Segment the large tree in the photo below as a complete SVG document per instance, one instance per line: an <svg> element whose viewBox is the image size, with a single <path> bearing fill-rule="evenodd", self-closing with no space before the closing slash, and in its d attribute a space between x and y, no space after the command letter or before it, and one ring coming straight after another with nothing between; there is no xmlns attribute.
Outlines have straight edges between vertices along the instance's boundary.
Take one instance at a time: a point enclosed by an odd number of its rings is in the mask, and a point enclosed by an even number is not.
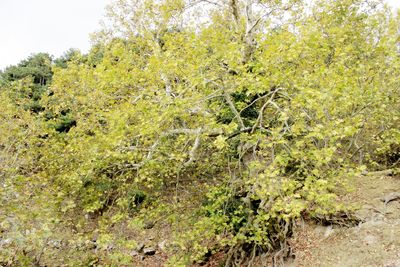
<svg viewBox="0 0 400 267"><path fill-rule="evenodd" d="M60 217L92 215L98 222L105 251L108 242L120 240L122 236L112 235L106 225L141 219L140 214L156 217L155 222L168 215L179 233L172 248L178 257L170 259L175 266L182 259L190 261L201 260L208 252L228 248L227 265L250 264L255 256L270 253L277 260L289 254L287 239L292 234L295 221L301 217L333 222L340 220L350 211L340 201L339 195L349 179L366 167L374 168L398 164L399 146L399 84L395 77L399 74L398 41L398 17L376 1L347 0L333 1L314 1L311 5L301 1L260 1L256 0L200 1L166 0L155 1L120 0L109 8L111 30L106 28L95 36L98 43L84 61L77 56L64 68L55 68L51 94L43 97L40 103L56 117L68 114L77 124L67 133L59 133L50 127L54 121L46 121L45 133L31 133L30 138L47 138L30 151L38 171L29 175L46 183L48 192L57 192L53 198ZM145 196L148 209L137 210ZM85 231L85 222L80 220L76 231ZM158 204L164 210L159 217L154 214ZM186 205L180 203L188 198L192 202Z"/></svg>

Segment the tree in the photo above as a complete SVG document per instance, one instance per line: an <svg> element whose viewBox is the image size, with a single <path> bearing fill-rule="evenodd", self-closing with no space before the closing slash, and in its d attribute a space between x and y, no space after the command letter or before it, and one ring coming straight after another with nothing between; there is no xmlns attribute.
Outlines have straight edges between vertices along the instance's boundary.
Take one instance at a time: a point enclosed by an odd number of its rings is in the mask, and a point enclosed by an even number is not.
<svg viewBox="0 0 400 267"><path fill-rule="evenodd" d="M216 2L210 1L148 1L120 0L109 9L114 31L105 29L97 34L97 44L84 61L76 58L62 68L55 68L51 88L52 94L43 96L40 103L57 118L68 115L75 120L75 127L61 133L54 130L54 120L44 121L46 141L29 151L35 155L35 165L41 171L34 176L47 183L47 190L58 193L54 200L57 217L68 218L90 214L100 222L104 249L112 239L124 244L119 235L111 236L108 224L125 223L130 220L153 216L159 205L164 209L159 217L179 218L174 226L180 229L173 249L176 257L171 259L171 265L203 260L207 253L227 248L227 266L250 264L255 257L264 254L271 255L276 263L290 253L288 239L293 233L296 219L307 218L334 223L343 220L352 221L351 210L340 201L340 195L350 178L366 168L383 168L385 164L397 166L400 140L398 131L400 106L398 81L393 78L398 75L397 28L398 17L374 1L349 0L331 1L314 1L310 7L301 1L268 1L236 0ZM197 195L191 184L207 183L206 192L197 199L188 197L195 207L183 209L179 201L187 190ZM83 219L79 224L80 230L85 231ZM39 135L31 135L32 140L38 140ZM178 221L186 222L185 229ZM207 14L199 17L198 12Z"/></svg>
<svg viewBox="0 0 400 267"><path fill-rule="evenodd" d="M7 90L13 91L12 92L14 100L33 112L38 113L43 111L43 107L38 103L42 95L47 89L53 75L52 68L52 57L48 54L42 53L32 55L15 66L8 66L1 75L3 87L8 86Z"/></svg>
<svg viewBox="0 0 400 267"><path fill-rule="evenodd" d="M45 53L39 53L31 56L27 59L22 61L17 65L8 67L4 70L3 77L6 80L10 82L22 79L30 76L34 78L34 83L43 86L50 82L52 75L51 66L52 62L52 58L49 54Z"/></svg>
<svg viewBox="0 0 400 267"><path fill-rule="evenodd" d="M63 54L63 55L58 58L57 57L54 61L54 65L57 67L63 68L67 68L68 64L68 62L72 61L75 57L79 57L81 54L79 50L77 49L72 48L68 50Z"/></svg>

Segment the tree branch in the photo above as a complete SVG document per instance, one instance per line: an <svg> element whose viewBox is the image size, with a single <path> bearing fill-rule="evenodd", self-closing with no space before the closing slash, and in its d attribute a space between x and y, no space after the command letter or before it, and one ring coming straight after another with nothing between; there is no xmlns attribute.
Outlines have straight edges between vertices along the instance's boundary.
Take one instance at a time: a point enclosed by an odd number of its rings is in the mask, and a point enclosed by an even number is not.
<svg viewBox="0 0 400 267"><path fill-rule="evenodd" d="M184 164L185 167L188 166L196 160L197 151L200 145L201 141L201 133L202 129L200 127L197 131L197 135L194 143L192 148L189 153L189 157L190 157L188 161Z"/></svg>
<svg viewBox="0 0 400 267"><path fill-rule="evenodd" d="M240 24L239 10L238 7L238 0L231 0L230 3L230 7L231 5L232 12L237 29L238 28Z"/></svg>
<svg viewBox="0 0 400 267"><path fill-rule="evenodd" d="M253 127L252 133L258 127L262 127L263 114L266 107L270 104L271 104L277 108L278 110L280 109L278 105L274 102L273 101L274 98L276 93L283 88L276 88L273 92L271 96L267 102L263 105L259 112L259 115Z"/></svg>
<svg viewBox="0 0 400 267"><path fill-rule="evenodd" d="M242 129L246 128L245 127L243 120L240 115L240 114L237 110L233 102L229 93L225 90L224 91L224 97L229 106L231 110L235 115L240 125L240 128Z"/></svg>

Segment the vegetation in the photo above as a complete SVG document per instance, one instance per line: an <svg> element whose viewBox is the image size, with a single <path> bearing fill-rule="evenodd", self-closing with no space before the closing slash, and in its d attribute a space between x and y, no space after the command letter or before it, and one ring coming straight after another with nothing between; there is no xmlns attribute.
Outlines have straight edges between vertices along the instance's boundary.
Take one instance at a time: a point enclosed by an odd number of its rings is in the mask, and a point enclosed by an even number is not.
<svg viewBox="0 0 400 267"><path fill-rule="evenodd" d="M226 254L224 266L251 265L256 257L269 256L272 264L279 264L293 252L287 242L300 218L332 223L353 223L352 208L341 200L350 179L366 170L396 169L399 165L400 145L400 105L399 16L377 0L317 0L309 4L301 0L257 1L253 0L205 1L177 0L119 0L108 8L110 25L94 35L95 44L87 56L72 50L56 61L46 54L34 55L1 73L0 108L0 239L0 263L9 266L95 266L124 266L132 264L132 252L140 242L136 237L159 223L170 230L167 253L169 266L184 266L207 261L209 256L222 251Z"/></svg>

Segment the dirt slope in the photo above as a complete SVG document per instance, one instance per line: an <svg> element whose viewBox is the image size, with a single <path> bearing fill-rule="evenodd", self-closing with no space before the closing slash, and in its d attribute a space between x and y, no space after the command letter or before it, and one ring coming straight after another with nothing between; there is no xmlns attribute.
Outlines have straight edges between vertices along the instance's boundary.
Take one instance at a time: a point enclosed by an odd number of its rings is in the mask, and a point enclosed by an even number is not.
<svg viewBox="0 0 400 267"><path fill-rule="evenodd" d="M296 251L296 260L291 266L358 267L371 266L376 266L395 267L400 266L400 203L399 199L391 201L386 204L381 200L400 192L400 177L394 177L382 175L366 175L358 178L354 181L355 189L349 196L350 200L361 204L360 209L356 214L363 222L352 228L326 226L304 225L303 230L298 233L297 240L301 240L301 244Z"/></svg>

